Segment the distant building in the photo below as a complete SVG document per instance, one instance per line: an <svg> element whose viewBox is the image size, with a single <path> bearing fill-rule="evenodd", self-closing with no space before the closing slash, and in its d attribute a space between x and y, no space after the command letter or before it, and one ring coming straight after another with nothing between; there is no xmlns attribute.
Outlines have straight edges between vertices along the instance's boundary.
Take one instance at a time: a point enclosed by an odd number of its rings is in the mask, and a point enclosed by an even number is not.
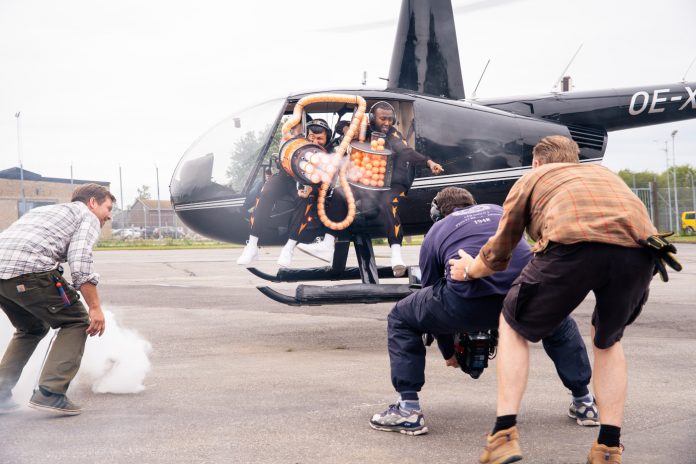
<svg viewBox="0 0 696 464"><path fill-rule="evenodd" d="M23 170L24 186L24 193L26 209L22 211L22 201L20 168L14 167L0 171L0 230L4 230L26 212L37 207L60 203L69 202L72 197L72 193L79 184L94 183L110 189L110 182L76 179L70 179L46 177L34 172ZM101 238L106 239L111 238L112 232L112 225L108 221L102 230Z"/></svg>
<svg viewBox="0 0 696 464"><path fill-rule="evenodd" d="M170 200L150 200L136 199L135 203L133 204L128 212L128 226L145 228L152 227L158 227L161 223L161 227L182 226L181 222L177 220Z"/></svg>

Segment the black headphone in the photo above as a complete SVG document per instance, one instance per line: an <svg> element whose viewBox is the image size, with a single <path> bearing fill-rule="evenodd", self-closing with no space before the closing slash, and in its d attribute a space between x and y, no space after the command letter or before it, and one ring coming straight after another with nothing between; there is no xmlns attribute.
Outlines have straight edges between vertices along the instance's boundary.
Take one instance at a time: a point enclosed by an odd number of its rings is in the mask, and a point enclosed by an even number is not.
<svg viewBox="0 0 696 464"><path fill-rule="evenodd" d="M380 108L392 111L392 126L397 125L396 112L393 106L389 103L385 101L378 101L371 106L368 112L369 124L374 127L375 121L374 110L379 108L374 108L378 105L380 105Z"/></svg>
<svg viewBox="0 0 696 464"><path fill-rule="evenodd" d="M431 202L430 215L431 219L434 223L444 218L445 217L442 213L438 205L435 196ZM463 208L476 205L476 200L471 204L464 204Z"/></svg>
<svg viewBox="0 0 696 464"><path fill-rule="evenodd" d="M437 198L433 198L432 203L431 201L430 216L431 218L434 223L442 219L443 217L441 212L437 204L436 199Z"/></svg>

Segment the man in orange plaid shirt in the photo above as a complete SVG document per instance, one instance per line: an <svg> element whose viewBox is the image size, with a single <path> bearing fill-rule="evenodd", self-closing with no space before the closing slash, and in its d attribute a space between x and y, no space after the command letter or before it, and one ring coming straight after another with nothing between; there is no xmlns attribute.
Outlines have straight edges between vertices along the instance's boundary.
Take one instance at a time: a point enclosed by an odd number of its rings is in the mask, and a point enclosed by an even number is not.
<svg viewBox="0 0 696 464"><path fill-rule="evenodd" d="M510 191L503 206L503 215L496 233L482 248L475 259L460 250L461 259L450 261L452 278L465 281L484 277L506 268L513 249L525 232L536 242L533 248L535 255L513 284L505 300L500 322L500 335L497 368L498 377L497 420L479 462L494 464L515 462L521 459L516 419L527 381L529 362L528 341L537 342L551 331L581 303L590 291L595 293L596 303L592 319L594 362L594 390L601 420L599 435L588 456L588 463L621 463L622 448L620 437L627 383L627 371L621 339L625 328L635 320L646 301L654 268L653 256L638 242L656 233L645 207L618 176L602 166L579 163L579 148L575 142L563 136L549 136L541 140L533 149L533 170L518 180Z"/></svg>

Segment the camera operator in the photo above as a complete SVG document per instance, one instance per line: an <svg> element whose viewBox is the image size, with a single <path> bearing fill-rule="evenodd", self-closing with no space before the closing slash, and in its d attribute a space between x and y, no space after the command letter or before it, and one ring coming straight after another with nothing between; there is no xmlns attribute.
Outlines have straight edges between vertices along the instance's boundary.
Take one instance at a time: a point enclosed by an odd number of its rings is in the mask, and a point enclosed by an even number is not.
<svg viewBox="0 0 696 464"><path fill-rule="evenodd" d="M410 435L419 435L427 432L417 393L423 387L426 350L422 338L423 333L434 334L447 366L458 367L454 350L453 333L496 329L504 299L513 281L531 258L530 248L526 241L520 240L512 252L512 258L507 270L490 277L468 282L454 281L446 272L448 261L457 255L459 248L475 254L496 231L502 212L501 206L487 204L477 205L472 195L463 188L449 187L439 192L433 201L431 217L436 221L424 239L419 256L423 288L397 303L388 317L388 348L390 359L392 384L401 397L384 412L374 415L370 421L371 427L377 430L398 432ZM598 425L595 403L587 387L592 374L585 346L574 320L568 316L544 341L544 347L554 362L563 384L572 391L574 399L571 408L581 425Z"/></svg>

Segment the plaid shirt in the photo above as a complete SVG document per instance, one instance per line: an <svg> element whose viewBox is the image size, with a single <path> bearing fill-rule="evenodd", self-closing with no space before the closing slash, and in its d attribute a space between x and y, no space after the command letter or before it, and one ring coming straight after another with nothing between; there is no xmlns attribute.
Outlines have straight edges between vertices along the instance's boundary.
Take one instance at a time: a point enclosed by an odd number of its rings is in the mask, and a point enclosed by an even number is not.
<svg viewBox="0 0 696 464"><path fill-rule="evenodd" d="M44 272L56 269L63 262L69 262L73 285L78 289L86 282L97 284L100 276L93 271L92 248L97 241L100 233L99 219L81 202L75 202L46 206L33 209L0 234L0 279L8 279L26 274Z"/></svg>
<svg viewBox="0 0 696 464"><path fill-rule="evenodd" d="M525 230L536 243L533 247L532 252L542 252L550 242L565 244L584 242L596 242L628 247L640 247L637 241L656 233L644 205L619 177L606 168L598 165L567 163L550 163L534 169L518 180L511 189L503 205L504 212L495 235L489 239L480 252L481 258L488 267L496 271L505 269L510 259L512 251L521 238Z"/></svg>

